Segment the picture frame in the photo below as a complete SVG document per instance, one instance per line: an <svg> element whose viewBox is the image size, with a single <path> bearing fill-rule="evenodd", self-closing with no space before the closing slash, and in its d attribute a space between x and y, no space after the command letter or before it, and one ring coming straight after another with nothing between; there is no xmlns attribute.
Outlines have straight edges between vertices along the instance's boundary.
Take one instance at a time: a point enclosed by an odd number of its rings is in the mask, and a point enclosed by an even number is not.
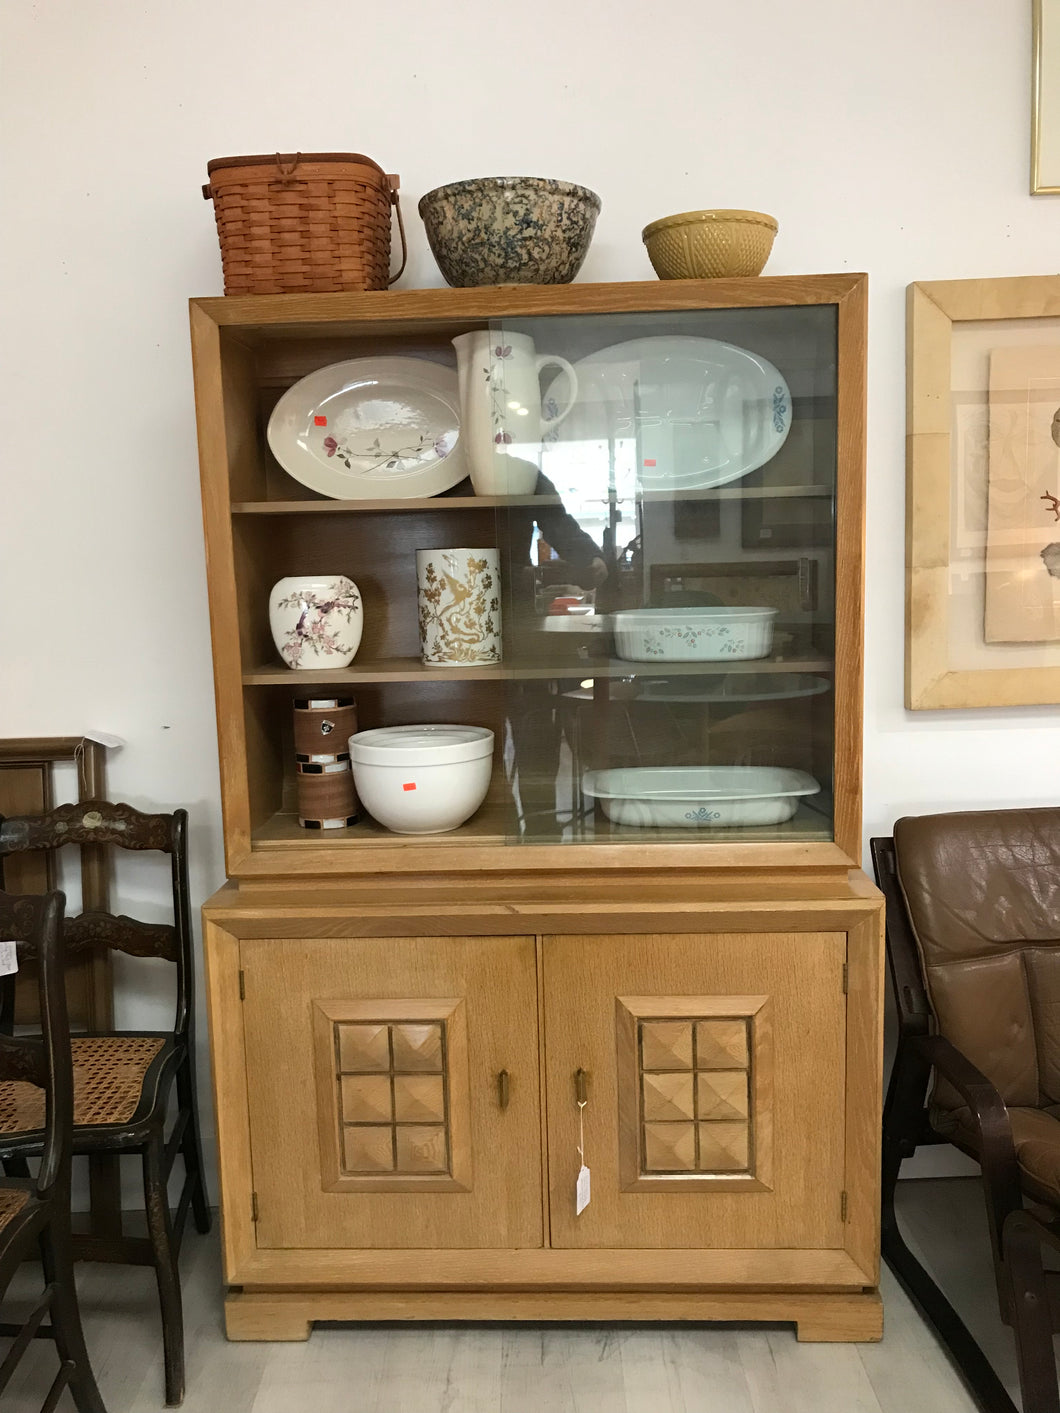
<svg viewBox="0 0 1060 1413"><path fill-rule="evenodd" d="M906 705L911 710L981 708L1060 704L1060 509L1051 502L1060 496L1060 275L914 283L907 288L907 368Z"/></svg>
<svg viewBox="0 0 1060 1413"><path fill-rule="evenodd" d="M1031 194L1060 194L1060 0L1033 0L1032 31L1033 40L1032 63L1031 179Z"/></svg>

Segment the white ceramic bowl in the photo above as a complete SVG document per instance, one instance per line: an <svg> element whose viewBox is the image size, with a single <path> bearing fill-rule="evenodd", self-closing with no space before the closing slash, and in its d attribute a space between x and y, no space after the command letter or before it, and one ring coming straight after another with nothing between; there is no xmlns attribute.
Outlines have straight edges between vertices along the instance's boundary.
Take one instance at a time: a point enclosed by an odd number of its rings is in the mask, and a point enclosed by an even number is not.
<svg viewBox="0 0 1060 1413"><path fill-rule="evenodd" d="M430 724L375 729L359 732L349 738L353 774L359 801L378 822L394 832L405 834L427 834L453 831L473 815L486 798L492 773L493 732L485 728L464 725Z"/></svg>
<svg viewBox="0 0 1060 1413"><path fill-rule="evenodd" d="M702 767L620 768L587 772L583 780L583 793L600 801L605 815L616 823L635 826L679 828L767 826L784 822L793 817L801 798L820 792L819 782L803 771L773 767L711 766Z"/></svg>
<svg viewBox="0 0 1060 1413"><path fill-rule="evenodd" d="M712 661L756 659L768 656L772 648L773 627L778 611L773 608L721 606L717 607L631 610L615 613L612 618L617 656L624 661Z"/></svg>

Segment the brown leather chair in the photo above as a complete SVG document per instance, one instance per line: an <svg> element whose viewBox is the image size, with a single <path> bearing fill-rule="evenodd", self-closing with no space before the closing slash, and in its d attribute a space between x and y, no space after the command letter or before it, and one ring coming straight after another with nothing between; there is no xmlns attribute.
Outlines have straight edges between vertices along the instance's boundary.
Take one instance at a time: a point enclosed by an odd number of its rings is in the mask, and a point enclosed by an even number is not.
<svg viewBox="0 0 1060 1413"><path fill-rule="evenodd" d="M950 1302L907 1247L895 1219L894 1192L902 1161L924 1143L950 1142L978 1161L982 1172L1001 1319L1014 1331L1024 1413L1060 1413L1049 1293L1052 1277L1042 1269L1042 1244L1060 1249L1060 807L942 814L900 819L891 838L870 841L875 872L887 900L887 953L899 1018L899 1041L884 1111L882 1254L951 1353L978 1404L989 1413L1015 1413L1015 1405Z"/></svg>

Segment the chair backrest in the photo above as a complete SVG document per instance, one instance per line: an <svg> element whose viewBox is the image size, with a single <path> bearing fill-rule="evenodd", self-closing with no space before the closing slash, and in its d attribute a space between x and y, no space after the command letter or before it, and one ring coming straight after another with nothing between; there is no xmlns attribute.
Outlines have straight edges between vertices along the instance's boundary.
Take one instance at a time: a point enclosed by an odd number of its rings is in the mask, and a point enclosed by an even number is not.
<svg viewBox="0 0 1060 1413"><path fill-rule="evenodd" d="M73 1122L73 1088L71 1050L64 981L62 923L65 896L59 891L37 895L16 895L0 892L0 939L14 942L19 960L31 955L37 963L41 1021L41 1037L16 1037L0 1034L0 1080L29 1083L45 1091L45 1139L36 1185L38 1197L68 1202Z"/></svg>
<svg viewBox="0 0 1060 1413"><path fill-rule="evenodd" d="M0 820L0 858L36 851L57 850L68 845L109 845L126 850L163 852L171 857L173 924L145 923L128 916L93 909L66 920L62 928L68 955L94 947L106 947L135 956L163 958L177 965L176 1035L187 1035L193 979L190 901L187 871L187 812L181 809L169 814L146 814L126 804L96 800L61 805L41 815L11 816Z"/></svg>
<svg viewBox="0 0 1060 1413"><path fill-rule="evenodd" d="M951 813L904 818L895 823L894 840L897 877L920 960L925 987L938 1029L992 1081L1008 1105L1030 1107L1060 1104L1060 807ZM939 1084L933 1101L941 1107L957 1107L956 1093Z"/></svg>

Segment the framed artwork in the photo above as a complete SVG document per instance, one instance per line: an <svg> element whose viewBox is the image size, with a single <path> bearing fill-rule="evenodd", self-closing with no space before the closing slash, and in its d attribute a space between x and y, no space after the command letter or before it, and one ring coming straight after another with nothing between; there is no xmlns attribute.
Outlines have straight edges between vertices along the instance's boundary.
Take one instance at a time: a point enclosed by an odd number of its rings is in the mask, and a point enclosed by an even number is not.
<svg viewBox="0 0 1060 1413"><path fill-rule="evenodd" d="M906 704L910 709L1060 704L1060 275L912 284L908 296Z"/></svg>
<svg viewBox="0 0 1060 1413"><path fill-rule="evenodd" d="M1031 157L1031 194L1060 193L1060 0L1034 0L1033 11L1032 124Z"/></svg>

